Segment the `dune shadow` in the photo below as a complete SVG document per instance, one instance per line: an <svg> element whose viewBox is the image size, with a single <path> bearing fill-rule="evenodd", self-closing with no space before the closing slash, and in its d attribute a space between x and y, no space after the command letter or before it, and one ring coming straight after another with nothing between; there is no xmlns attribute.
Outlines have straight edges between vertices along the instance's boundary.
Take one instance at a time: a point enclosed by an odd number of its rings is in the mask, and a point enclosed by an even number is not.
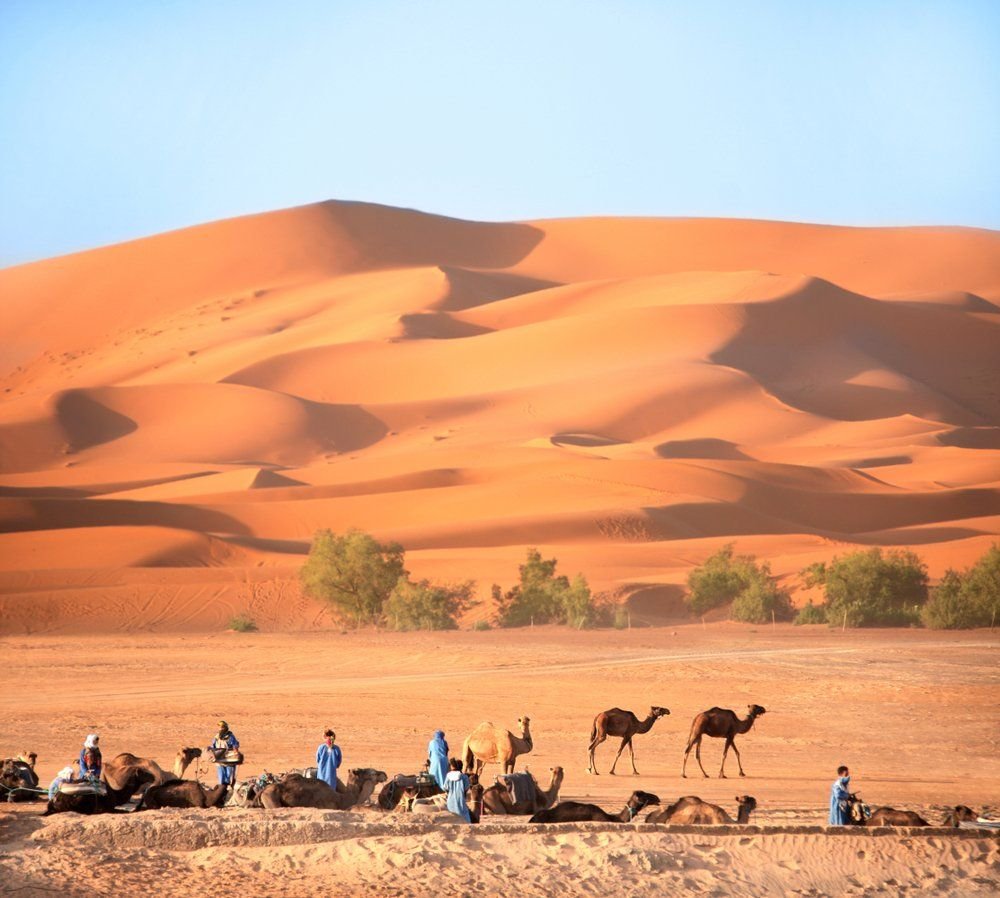
<svg viewBox="0 0 1000 898"><path fill-rule="evenodd" d="M676 584L658 584L648 585L628 584L625 589L632 590L624 601L630 613L633 626L637 621L643 625L654 625L665 621L682 620L690 620L690 614L684 602L685 588Z"/></svg>
<svg viewBox="0 0 1000 898"><path fill-rule="evenodd" d="M389 428L379 418L357 405L324 403L311 400L299 399L310 413L309 435L324 447L341 453L355 451L366 448L382 440L389 433Z"/></svg>
<svg viewBox="0 0 1000 898"><path fill-rule="evenodd" d="M66 438L70 450L76 452L116 440L137 430L138 426L134 420L111 409L94 399L85 390L69 390L60 394L55 400L55 416Z"/></svg>
<svg viewBox="0 0 1000 898"><path fill-rule="evenodd" d="M1000 449L1000 427L959 427L937 436L938 442L942 445L970 449Z"/></svg>
<svg viewBox="0 0 1000 898"><path fill-rule="evenodd" d="M754 460L744 453L733 443L725 440L714 438L696 439L667 441L654 447L654 451L660 458L671 459L689 458L694 459L737 460Z"/></svg>

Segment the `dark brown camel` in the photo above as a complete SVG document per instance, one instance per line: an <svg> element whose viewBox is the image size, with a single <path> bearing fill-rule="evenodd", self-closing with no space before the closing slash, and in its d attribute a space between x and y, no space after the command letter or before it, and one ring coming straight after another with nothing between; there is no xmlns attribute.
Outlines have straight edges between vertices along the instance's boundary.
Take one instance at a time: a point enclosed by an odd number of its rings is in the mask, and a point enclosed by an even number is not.
<svg viewBox="0 0 1000 898"><path fill-rule="evenodd" d="M870 816L864 824L869 827L882 826L907 826L922 827L931 825L915 812L894 809L890 807L879 807L873 809Z"/></svg>
<svg viewBox="0 0 1000 898"><path fill-rule="evenodd" d="M335 791L323 780L303 777L297 774L290 774L279 782L266 786L254 801L254 806L269 809L284 807L312 807L336 810L346 810L367 801L377 784L386 782L387 778L384 772L368 768L351 769L349 779L344 792Z"/></svg>
<svg viewBox="0 0 1000 898"><path fill-rule="evenodd" d="M404 797L411 798L427 798L444 793L434 779L424 779L418 780L418 775L411 775L397 774L382 787L378 794L377 803L384 810L390 811L395 809L400 803ZM343 790L338 783L338 792Z"/></svg>
<svg viewBox="0 0 1000 898"><path fill-rule="evenodd" d="M5 799L12 802L40 800L43 796L42 792L37 791L39 782L38 776L35 770L37 754L32 751L15 758L7 758L0 761L0 800Z"/></svg>
<svg viewBox="0 0 1000 898"><path fill-rule="evenodd" d="M947 812L942 823L943 826L959 828L961 822L976 822L979 816L970 808L966 806L956 806Z"/></svg>
<svg viewBox="0 0 1000 898"><path fill-rule="evenodd" d="M221 807L226 799L228 785L221 784L209 789L199 782L192 780L172 780L163 784L151 786L140 800L136 810L149 810L163 808L206 808Z"/></svg>
<svg viewBox="0 0 1000 898"><path fill-rule="evenodd" d="M617 815L609 814L596 805L576 802L561 802L552 808L540 811L533 815L528 822L533 823L588 822L630 822L647 806L659 804L659 798L654 794L636 790L629 798L623 810Z"/></svg>
<svg viewBox="0 0 1000 898"><path fill-rule="evenodd" d="M60 791L50 800L42 816L65 812L72 812L88 815L108 813L126 813L117 810L118 806L129 801L138 789L151 783L151 775L148 771L136 770L121 788L117 789L105 784L106 794L95 794L91 792L66 792Z"/></svg>
<svg viewBox="0 0 1000 898"><path fill-rule="evenodd" d="M738 814L735 822L725 810L718 806L704 801L697 796L686 796L667 807L653 812L645 818L647 823L694 824L747 824L757 805L756 799L751 796L736 796Z"/></svg>
<svg viewBox="0 0 1000 898"><path fill-rule="evenodd" d="M529 801L521 800L516 802L512 800L508 789L499 782L485 790L483 796L483 809L485 813L496 815L530 815L552 807L558 801L558 795L564 776L563 767L551 767L551 781L548 789L543 791L534 776L529 775L534 782L534 797Z"/></svg>
<svg viewBox="0 0 1000 898"><path fill-rule="evenodd" d="M617 708L613 708L600 713L594 718L589 747L589 764L587 772L597 775L595 759L595 748L610 736L621 737L622 741L609 773L614 775L617 762L625 748L628 747L634 775L638 775L634 761L634 750L631 742L634 735L647 733L659 718L671 714L666 707L652 706L646 718L641 722L633 712Z"/></svg>
<svg viewBox="0 0 1000 898"><path fill-rule="evenodd" d="M684 754L684 761L682 769L682 777L686 777L686 764L692 748L696 748L696 757L699 767L706 778L709 776L702 765L700 755L701 741L704 736L726 739L719 776L725 778L724 769L726 757L731 747L737 757L740 777L745 776L739 753L734 741L736 735L747 733L752 727L757 717L765 714L765 708L752 703L748 708L748 716L741 721L732 710L714 707L697 715L693 720L687 745Z"/></svg>

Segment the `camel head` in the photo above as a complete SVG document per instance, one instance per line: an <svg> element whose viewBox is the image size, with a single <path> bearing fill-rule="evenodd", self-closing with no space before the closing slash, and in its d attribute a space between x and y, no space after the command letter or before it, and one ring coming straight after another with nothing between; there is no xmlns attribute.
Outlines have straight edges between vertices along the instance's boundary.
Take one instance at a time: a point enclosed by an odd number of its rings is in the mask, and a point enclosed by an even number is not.
<svg viewBox="0 0 1000 898"><path fill-rule="evenodd" d="M748 708L750 718L754 720L758 717L766 713L766 709L760 705L750 704Z"/></svg>
<svg viewBox="0 0 1000 898"><path fill-rule="evenodd" d="M523 732L527 732L529 728L530 722L530 718L526 715L518 718L518 723L521 728Z"/></svg>
<svg viewBox="0 0 1000 898"><path fill-rule="evenodd" d="M754 797L747 795L736 796L735 799L740 809L746 807L748 813L753 812L757 806L757 801Z"/></svg>
<svg viewBox="0 0 1000 898"><path fill-rule="evenodd" d="M370 782L374 784L386 783L388 778L385 772L371 768L354 768L349 771L350 781L358 784Z"/></svg>
<svg viewBox="0 0 1000 898"><path fill-rule="evenodd" d="M631 810L632 818L648 806L653 805L660 805L660 798L654 794L637 790L628 798L627 807Z"/></svg>
<svg viewBox="0 0 1000 898"><path fill-rule="evenodd" d="M651 706L650 711L651 716L657 719L661 717L670 715L670 712L668 708L657 706Z"/></svg>
<svg viewBox="0 0 1000 898"><path fill-rule="evenodd" d="M178 750L178 757L188 764L192 761L202 756L202 749L194 747L188 747Z"/></svg>
<svg viewBox="0 0 1000 898"><path fill-rule="evenodd" d="M943 821L943 825L947 826L958 827L961 821L975 821L978 817L972 809L966 806L956 806L947 812Z"/></svg>
<svg viewBox="0 0 1000 898"><path fill-rule="evenodd" d="M560 766L555 766L550 768L550 772L552 773L552 778L556 781L561 784L564 778L564 769Z"/></svg>

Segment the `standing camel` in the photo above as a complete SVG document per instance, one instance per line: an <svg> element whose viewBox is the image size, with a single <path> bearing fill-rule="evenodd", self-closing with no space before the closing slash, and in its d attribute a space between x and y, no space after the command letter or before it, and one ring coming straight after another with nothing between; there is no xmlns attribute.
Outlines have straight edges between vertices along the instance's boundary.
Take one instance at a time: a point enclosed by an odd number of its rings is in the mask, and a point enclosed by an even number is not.
<svg viewBox="0 0 1000 898"><path fill-rule="evenodd" d="M652 706L646 718L641 722L633 712L616 708L601 712L595 717L590 736L588 773L597 775L595 759L595 748L610 736L621 737L622 741L609 773L614 775L617 762L626 746L628 747L634 775L638 775L634 761L634 750L631 742L634 735L647 733L661 716L669 715L670 711L666 707Z"/></svg>
<svg viewBox="0 0 1000 898"><path fill-rule="evenodd" d="M530 818L529 823L595 822L631 822L646 806L659 804L658 795L636 790L629 798L623 810L617 815L610 814L594 804L576 802L572 801L559 803L552 808L538 812Z"/></svg>
<svg viewBox="0 0 1000 898"><path fill-rule="evenodd" d="M751 796L736 796L738 812L736 821L721 807L704 801L696 796L683 797L666 808L652 812L646 819L646 823L699 824L747 824L751 814L756 808L757 804L756 799Z"/></svg>
<svg viewBox="0 0 1000 898"><path fill-rule="evenodd" d="M527 716L522 716L518 721L522 736L518 737L508 730L498 730L493 723L485 722L479 725L465 740L462 751L465 773L480 775L485 763L496 762L502 765L503 774L513 773L516 757L531 752L533 744L529 728L530 720Z"/></svg>
<svg viewBox="0 0 1000 898"><path fill-rule="evenodd" d="M697 715L693 720L684 756L682 771L682 777L686 777L686 764L692 748L696 748L696 758L700 768L705 777L709 776L702 765L700 755L701 741L703 736L726 739L719 776L725 778L724 769L727 753L731 747L737 757L740 777L745 776L739 753L734 741L736 735L747 733L752 727L757 717L765 714L765 708L752 703L748 708L748 716L741 721L732 710L714 707Z"/></svg>
<svg viewBox="0 0 1000 898"><path fill-rule="evenodd" d="M508 789L500 781L483 792L483 810L487 813L495 815L529 815L551 807L558 801L558 795L564 776L563 768L558 766L551 768L552 775L549 788L543 791L537 781L530 773L519 774L515 776L529 776L534 785L534 793L530 799L513 800Z"/></svg>

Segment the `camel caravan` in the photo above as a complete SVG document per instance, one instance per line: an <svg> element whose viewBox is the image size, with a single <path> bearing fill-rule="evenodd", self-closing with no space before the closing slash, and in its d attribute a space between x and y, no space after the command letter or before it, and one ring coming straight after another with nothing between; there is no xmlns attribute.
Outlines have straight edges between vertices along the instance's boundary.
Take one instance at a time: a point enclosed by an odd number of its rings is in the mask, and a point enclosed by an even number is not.
<svg viewBox="0 0 1000 898"><path fill-rule="evenodd" d="M69 812L81 814L127 813L166 808L315 808L340 811L369 806L383 811L433 816L436 821L477 823L484 817L522 817L535 824L578 822L631 823L645 812L645 823L671 825L747 825L758 805L751 795L736 796L734 814L696 796L684 796L666 805L652 792L633 790L620 811L611 813L594 804L559 800L566 769L554 765L544 786L529 770L515 771L518 759L534 751L529 717L521 716L514 731L483 721L464 739L459 757L452 757L442 730L437 731L428 745L428 756L419 772L388 776L384 771L365 767L350 768L345 781L337 774L342 755L329 728L317 752L317 766L237 780L235 771L244 761L237 741L224 720L208 752L208 763L217 765L219 783L211 787L200 782L202 748L179 748L168 772L154 760L123 752L102 763L97 734L88 736L78 762L81 776L71 767L62 769L48 790L40 787L33 751L0 761L0 795L13 802L48 798L45 815ZM766 709L751 703L744 718L729 709L713 707L694 716L683 752L681 774L684 778L691 749L704 777L709 777L700 760L703 737L724 740L719 777L724 779L726 759L731 748L736 757L739 777L746 777L735 737L748 734ZM596 714L591 727L586 774L598 776L596 750L609 738L621 739L609 771L610 775L627 748L633 775L637 775L633 738L648 733L657 721L671 714L668 708L654 705L642 719L632 712L615 707ZM927 827L931 825L917 813L885 807L869 809L857 795L846 791L850 775L835 780L833 805L842 825ZM943 827L1000 827L961 804L947 811ZM482 780L488 764L500 768L489 783ZM196 764L194 780L184 778L192 764ZM850 774L844 766L837 773Z"/></svg>

